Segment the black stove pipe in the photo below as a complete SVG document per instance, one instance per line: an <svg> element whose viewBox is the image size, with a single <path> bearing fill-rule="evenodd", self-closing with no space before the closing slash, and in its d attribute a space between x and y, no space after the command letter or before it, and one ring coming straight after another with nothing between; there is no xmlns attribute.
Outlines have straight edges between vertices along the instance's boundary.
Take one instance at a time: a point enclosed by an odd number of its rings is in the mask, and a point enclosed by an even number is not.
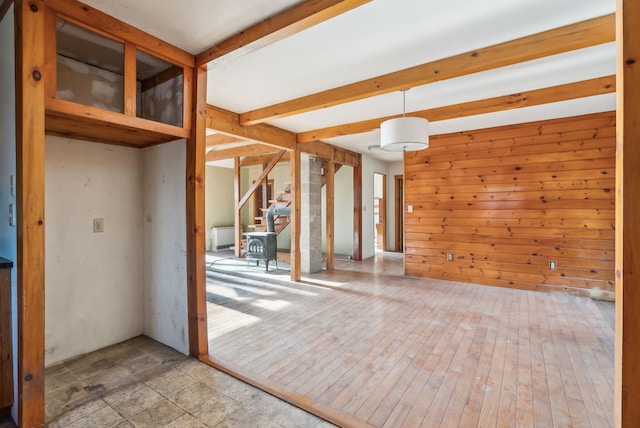
<svg viewBox="0 0 640 428"><path fill-rule="evenodd" d="M291 215L291 207L277 207L271 206L267 212L266 216L267 224L267 232L275 233L275 228L274 219L276 215Z"/></svg>

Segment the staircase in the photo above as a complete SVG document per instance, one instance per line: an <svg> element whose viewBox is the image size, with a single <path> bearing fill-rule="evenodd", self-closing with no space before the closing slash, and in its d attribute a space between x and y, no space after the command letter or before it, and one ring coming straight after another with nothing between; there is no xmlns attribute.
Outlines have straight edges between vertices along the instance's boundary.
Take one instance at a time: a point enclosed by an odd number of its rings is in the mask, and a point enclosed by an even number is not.
<svg viewBox="0 0 640 428"><path fill-rule="evenodd" d="M257 223L247 226L255 232L266 232L267 230L266 213L270 207L281 208L290 206L292 198L290 192L291 188L290 183L287 183L285 189L279 192L276 198L277 199L269 200L269 208L261 208L263 216L253 218ZM278 234L290 223L290 216L276 216L274 220L275 228L275 233Z"/></svg>
<svg viewBox="0 0 640 428"><path fill-rule="evenodd" d="M261 208L263 216L253 218L256 223L247 226L255 232L267 232L267 227L266 214L271 205L275 208L287 207L290 206L292 199L290 191L291 189L290 183L286 183L286 186L284 190L279 192L276 198L277 199L269 200L269 208ZM276 216L274 219L275 233L279 235L282 230L290 223L290 216ZM243 238L241 242L241 256L245 256L247 241L246 237L249 233L243 233Z"/></svg>
<svg viewBox="0 0 640 428"><path fill-rule="evenodd" d="M271 205L275 208L287 207L291 205L292 200L292 196L290 192L291 188L290 182L287 182L284 190L279 192L276 198L277 199L269 200L269 208L261 208L263 216L253 218L256 223L247 226L255 232L267 232L267 227L266 214ZM290 216L276 216L274 220L275 232L278 235L290 224ZM241 242L241 256L244 256L247 242L246 237L248 233L247 232L243 233L244 238ZM321 180L321 186L326 185L326 177L323 173ZM342 166L342 164L337 164L334 172L337 172ZM326 165L324 168L326 172Z"/></svg>

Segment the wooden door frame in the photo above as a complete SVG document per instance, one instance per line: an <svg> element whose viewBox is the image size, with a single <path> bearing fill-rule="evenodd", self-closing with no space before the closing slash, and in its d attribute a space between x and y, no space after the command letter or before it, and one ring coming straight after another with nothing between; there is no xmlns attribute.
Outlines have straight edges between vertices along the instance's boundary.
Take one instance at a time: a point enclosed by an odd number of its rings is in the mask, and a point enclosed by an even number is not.
<svg viewBox="0 0 640 428"><path fill-rule="evenodd" d="M617 0L616 22L617 58L616 86L617 90L616 127L617 144L616 153L616 210L615 219L616 315L614 401L614 418L616 427L628 428L640 426L640 361L638 357L640 345L637 339L637 332L640 327L640 262L636 253L640 239L640 226L637 220L637 215L640 210L640 172L638 165L640 158L640 147L637 143L640 138L640 110L637 100L640 95L640 72L638 60L640 60L640 30L639 26L640 2L627 0Z"/></svg>
<svg viewBox="0 0 640 428"><path fill-rule="evenodd" d="M404 252L404 179L404 175L394 175L395 191L395 250L399 252Z"/></svg>
<svg viewBox="0 0 640 428"><path fill-rule="evenodd" d="M386 251L387 243L387 211L386 207L387 203L387 188L386 190L387 178L385 173L374 172L374 194L375 192L375 176L378 175L382 177L382 194L381 203L379 207L379 212L378 217L383 219L382 224L383 224L382 233L382 251ZM375 222L374 223L374 230L376 229ZM379 237L376 236L376 242ZM375 199L375 193L374 195L374 201ZM374 250L375 253L375 247Z"/></svg>

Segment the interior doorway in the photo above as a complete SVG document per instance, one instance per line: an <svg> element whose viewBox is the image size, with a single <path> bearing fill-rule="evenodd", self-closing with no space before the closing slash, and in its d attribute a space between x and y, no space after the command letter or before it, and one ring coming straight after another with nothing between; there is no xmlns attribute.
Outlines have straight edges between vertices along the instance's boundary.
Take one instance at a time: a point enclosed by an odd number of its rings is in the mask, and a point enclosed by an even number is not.
<svg viewBox="0 0 640 428"><path fill-rule="evenodd" d="M403 183L404 179L403 175L394 175L395 187L395 248L399 253L404 251L404 202Z"/></svg>
<svg viewBox="0 0 640 428"><path fill-rule="evenodd" d="M375 251L380 252L385 251L386 247L386 175L378 173L374 173L374 215Z"/></svg>

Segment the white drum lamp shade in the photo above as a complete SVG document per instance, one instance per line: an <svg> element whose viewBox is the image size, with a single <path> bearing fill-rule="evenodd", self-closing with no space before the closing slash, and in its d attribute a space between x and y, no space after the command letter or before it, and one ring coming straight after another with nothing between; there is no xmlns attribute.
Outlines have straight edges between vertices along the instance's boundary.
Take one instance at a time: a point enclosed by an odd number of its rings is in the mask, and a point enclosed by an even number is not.
<svg viewBox="0 0 640 428"><path fill-rule="evenodd" d="M381 135L380 146L382 150L394 152L414 151L428 148L429 144L429 120L419 117L401 117L384 121L380 127Z"/></svg>

